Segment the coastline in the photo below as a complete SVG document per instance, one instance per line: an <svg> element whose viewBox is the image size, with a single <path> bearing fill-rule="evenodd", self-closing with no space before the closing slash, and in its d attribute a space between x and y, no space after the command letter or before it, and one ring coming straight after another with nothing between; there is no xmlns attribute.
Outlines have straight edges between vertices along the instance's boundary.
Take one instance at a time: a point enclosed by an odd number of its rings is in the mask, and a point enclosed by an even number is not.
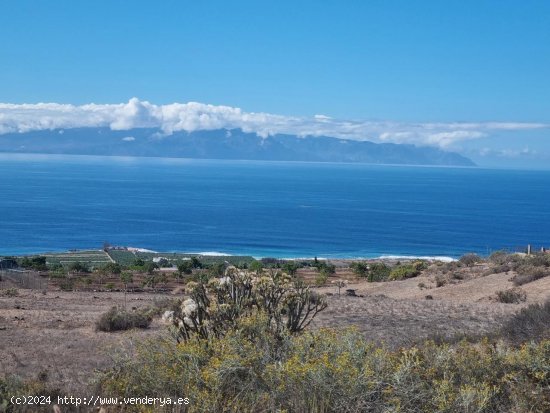
<svg viewBox="0 0 550 413"><path fill-rule="evenodd" d="M457 261L459 256L440 255L406 254L372 254L368 255L326 254L320 254L316 256L310 256L303 254L297 254L294 256L287 254L277 254L267 255L250 253L246 252L240 253L229 253L217 251L158 251L146 248L126 246L125 250L134 254L138 253L151 254L158 256L173 254L185 256L195 256L215 258L250 257L256 260L269 259L275 259L285 261L308 261L316 259L322 261L337 261L346 262L359 260L363 261L374 260L392 261L401 260L420 260L450 262ZM103 249L91 248L84 248L82 249L56 250L42 251L30 251L10 253L0 253L0 257L17 257L41 255L52 255L78 253L89 251L103 251Z"/></svg>

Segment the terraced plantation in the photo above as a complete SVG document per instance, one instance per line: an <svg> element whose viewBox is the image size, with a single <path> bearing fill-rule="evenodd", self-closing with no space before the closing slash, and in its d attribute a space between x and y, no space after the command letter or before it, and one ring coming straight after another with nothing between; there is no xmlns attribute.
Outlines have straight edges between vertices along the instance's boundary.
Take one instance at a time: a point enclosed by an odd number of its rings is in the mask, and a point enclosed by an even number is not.
<svg viewBox="0 0 550 413"><path fill-rule="evenodd" d="M137 258L145 261L164 258L169 262L175 265L179 261L191 259L193 257L200 257L201 261L206 264L212 264L226 261L234 265L240 265L253 262L254 261L253 257L247 256L230 256L212 255L190 254L170 252L149 252L137 250L115 249L108 250L108 254L113 261L118 263L121 265L131 265Z"/></svg>
<svg viewBox="0 0 550 413"><path fill-rule="evenodd" d="M78 262L87 264L88 266L98 268L108 263L113 261L109 255L103 250L81 250L77 251L71 251L60 253L47 253L42 255L46 257L46 262L50 265L60 264L64 266L68 266L73 263Z"/></svg>

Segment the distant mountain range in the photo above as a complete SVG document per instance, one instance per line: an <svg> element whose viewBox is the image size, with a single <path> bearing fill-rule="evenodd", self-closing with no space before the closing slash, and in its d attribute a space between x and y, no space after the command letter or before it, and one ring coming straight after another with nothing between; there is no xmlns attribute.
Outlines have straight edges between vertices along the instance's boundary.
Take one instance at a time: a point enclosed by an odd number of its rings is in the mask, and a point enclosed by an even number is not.
<svg viewBox="0 0 550 413"><path fill-rule="evenodd" d="M292 135L275 135L263 138L254 133L246 133L239 129L186 132L177 132L164 137L158 129L112 130L108 128L75 128L35 131L0 135L0 152L24 153L103 155L213 159L288 161L341 162L384 164L436 165L459 166L476 166L471 160L457 153L444 151L433 147L420 147L406 144L376 143L365 141L346 140L329 137L300 137Z"/></svg>

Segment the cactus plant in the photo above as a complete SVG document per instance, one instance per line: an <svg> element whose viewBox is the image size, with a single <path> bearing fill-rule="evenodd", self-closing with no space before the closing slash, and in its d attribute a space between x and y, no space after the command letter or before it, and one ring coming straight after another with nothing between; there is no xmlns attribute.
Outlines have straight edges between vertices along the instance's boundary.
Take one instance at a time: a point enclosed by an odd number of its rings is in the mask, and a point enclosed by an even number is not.
<svg viewBox="0 0 550 413"><path fill-rule="evenodd" d="M231 266L225 270L223 277L211 279L207 282L190 282L185 286L188 298L184 300L180 309L174 315L173 321L177 341L186 341L194 337L206 339L210 337L222 337L230 328L235 328L242 317L257 312L265 314L269 328L276 334L281 334L285 331L293 333L301 331L309 325L315 316L327 306L323 297L313 292L301 280L295 279L283 272L271 270L256 273L240 270Z"/></svg>

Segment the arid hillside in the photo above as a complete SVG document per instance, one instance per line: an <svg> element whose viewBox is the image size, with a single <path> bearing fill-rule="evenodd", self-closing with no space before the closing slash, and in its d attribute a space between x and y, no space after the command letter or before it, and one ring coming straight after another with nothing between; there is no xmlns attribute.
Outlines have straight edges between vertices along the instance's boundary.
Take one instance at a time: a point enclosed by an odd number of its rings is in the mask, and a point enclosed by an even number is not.
<svg viewBox="0 0 550 413"><path fill-rule="evenodd" d="M504 255L483 260L475 259L449 263L403 261L363 262L364 268L346 260L293 269L297 276L306 279L318 293L327 295L328 307L318 315L312 324L312 328L327 326L340 328L353 326L363 333L366 338L395 348L431 338L441 340L495 333L514 313L533 303L543 303L550 298L550 279L547 258ZM190 274L176 279L169 270L163 277L169 279L159 288L136 288L136 292L123 292L124 283L114 276L102 276L101 283L72 281L72 292L65 287L66 278L52 278L44 290L21 288L5 279L0 290L0 345L3 355L0 359L0 371L7 375L15 375L25 378L38 378L67 391L87 390L99 371L108 368L117 352L131 348L135 342L154 336L163 336L171 340L168 324L162 322L160 315L184 297L186 280L203 270L190 270ZM148 308L153 320L148 328L117 332L96 331L96 321L114 305L132 311ZM136 279L148 277L135 273L133 283L138 286Z"/></svg>

